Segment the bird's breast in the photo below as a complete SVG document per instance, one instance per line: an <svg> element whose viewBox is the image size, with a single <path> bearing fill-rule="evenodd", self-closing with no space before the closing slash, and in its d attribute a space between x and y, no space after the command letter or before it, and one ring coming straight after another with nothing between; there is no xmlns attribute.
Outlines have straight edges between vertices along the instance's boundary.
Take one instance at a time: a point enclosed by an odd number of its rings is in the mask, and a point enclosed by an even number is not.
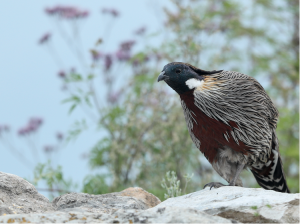
<svg viewBox="0 0 300 224"><path fill-rule="evenodd" d="M191 137L196 146L205 156L211 163L214 161L220 149L224 149L227 146L231 148L235 151L240 153L247 154L247 147L243 142L234 140L231 134L233 128L239 128L234 121L230 121L228 125L218 120L208 117L200 108L195 105L193 90L182 94L180 96L185 118L189 131Z"/></svg>

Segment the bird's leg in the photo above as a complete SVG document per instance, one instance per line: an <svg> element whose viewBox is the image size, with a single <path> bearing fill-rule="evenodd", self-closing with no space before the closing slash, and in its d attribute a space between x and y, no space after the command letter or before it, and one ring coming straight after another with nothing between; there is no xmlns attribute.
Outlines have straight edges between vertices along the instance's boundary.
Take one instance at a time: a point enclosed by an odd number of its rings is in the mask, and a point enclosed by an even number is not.
<svg viewBox="0 0 300 224"><path fill-rule="evenodd" d="M208 186L210 187L210 191L212 187L217 188L224 186L235 186L235 183L240 174L243 169L245 165L245 163L238 163L237 167L236 172L233 178L229 183L229 185L225 185L219 182L211 182L205 185L204 184L204 188Z"/></svg>
<svg viewBox="0 0 300 224"><path fill-rule="evenodd" d="M228 186L235 186L235 183L240 174L243 169L245 165L245 163L238 163L238 164L235 176L233 178L230 182Z"/></svg>

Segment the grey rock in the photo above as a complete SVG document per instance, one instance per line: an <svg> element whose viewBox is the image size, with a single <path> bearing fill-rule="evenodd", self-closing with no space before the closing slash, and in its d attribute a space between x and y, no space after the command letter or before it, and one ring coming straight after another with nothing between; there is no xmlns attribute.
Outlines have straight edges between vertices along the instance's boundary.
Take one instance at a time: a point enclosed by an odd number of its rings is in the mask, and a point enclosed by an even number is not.
<svg viewBox="0 0 300 224"><path fill-rule="evenodd" d="M185 208L169 208L159 209L154 208L147 210L136 210L130 209L126 210L122 209L116 211L110 214L104 213L74 212L54 212L47 214L22 214L5 216L0 218L0 223L17 222L49 223L69 223L73 222L78 223L113 223L232 223L232 221L216 216L209 215L204 212L193 209Z"/></svg>
<svg viewBox="0 0 300 224"><path fill-rule="evenodd" d="M48 199L42 195L38 193L34 186L27 181L15 175L6 173L0 172L0 211L1 215L6 214L17 214L38 212L40 213L48 211L55 211Z"/></svg>
<svg viewBox="0 0 300 224"><path fill-rule="evenodd" d="M119 192L101 195L92 195L81 193L70 193L55 198L51 204L48 199L38 193L33 185L15 175L0 173L0 223L23 222L46 223L67 223L71 222L82 223L88 223L92 222L97 223L240 223L299 223L299 194L293 194L281 193L259 189L236 187L225 187L210 190L206 189L186 195L169 199L163 202L153 195L140 188L129 188Z"/></svg>
<svg viewBox="0 0 300 224"><path fill-rule="evenodd" d="M71 193L60 196L55 198L52 203L53 207L58 211L79 211L78 209L85 212L103 212L110 213L115 211L119 209L131 209L144 210L153 207L161 202L158 198L151 194L141 188L136 187L134 188L128 188L123 191L119 192L100 195L92 195L84 193ZM73 210L76 208L78 210Z"/></svg>
<svg viewBox="0 0 300 224"><path fill-rule="evenodd" d="M293 194L281 193L269 190L265 190L261 188L226 187L209 190L209 188L196 192L175 198L171 198L161 203L154 208L173 207L190 208L205 212L211 215L218 216L244 223L254 223L258 222L263 223L271 223L275 222L280 223L299 223L299 193Z"/></svg>

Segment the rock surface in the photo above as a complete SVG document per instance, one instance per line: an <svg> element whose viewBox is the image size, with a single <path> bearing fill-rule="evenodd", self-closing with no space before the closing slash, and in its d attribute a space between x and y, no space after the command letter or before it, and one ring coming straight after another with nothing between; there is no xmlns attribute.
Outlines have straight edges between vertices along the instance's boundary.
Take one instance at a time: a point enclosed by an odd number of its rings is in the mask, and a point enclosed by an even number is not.
<svg viewBox="0 0 300 224"><path fill-rule="evenodd" d="M166 208L162 209L152 209L151 211L145 210L135 210L129 209L127 210L121 209L111 213L112 214L100 213L78 212L55 212L47 214L29 214L21 215L23 214L5 216L0 218L0 223L10 223L14 222L31 223L70 223L68 222L77 223L145 223L232 223L230 220L216 216L212 216L203 212L194 209L184 208Z"/></svg>
<svg viewBox="0 0 300 224"><path fill-rule="evenodd" d="M61 211L70 211L99 213L99 212L110 213L114 212L119 209L133 209L144 210L155 206L161 202L157 197L145 191L141 188L136 187L126 189L120 192L100 195L92 195L84 193L71 193L60 196L54 199L52 203L56 210Z"/></svg>
<svg viewBox="0 0 300 224"><path fill-rule="evenodd" d="M81 193L71 193L60 196L54 199L51 204L46 198L38 193L33 185L21 178L14 175L0 172L0 223L22 222L47 223L62 223L66 222L87 223L93 222L102 223L241 223L299 223L299 194L291 194L281 193L260 189L256 189L237 187L226 187L210 190L206 189L186 195L169 199L161 203L159 199L141 188L136 187L126 189L120 192L100 195L92 195Z"/></svg>
<svg viewBox="0 0 300 224"><path fill-rule="evenodd" d="M271 223L275 222L280 223L299 223L299 194L293 194L281 193L273 191L265 190L261 188L225 187L221 188L209 190L209 188L179 197L168 199L154 208L176 207L185 208L190 208L205 212L211 215L218 216L244 223Z"/></svg>
<svg viewBox="0 0 300 224"><path fill-rule="evenodd" d="M42 195L38 193L34 186L27 181L15 175L6 173L0 172L0 215L7 214L29 213L38 212L40 213L48 211L55 211L48 199Z"/></svg>

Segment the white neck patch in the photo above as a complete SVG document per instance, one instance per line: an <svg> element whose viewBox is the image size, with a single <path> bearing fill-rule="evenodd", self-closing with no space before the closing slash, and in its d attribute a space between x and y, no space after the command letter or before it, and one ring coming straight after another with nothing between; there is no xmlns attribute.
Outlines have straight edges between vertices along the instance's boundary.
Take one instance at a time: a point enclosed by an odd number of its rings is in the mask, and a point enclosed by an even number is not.
<svg viewBox="0 0 300 224"><path fill-rule="evenodd" d="M203 85L204 81L205 80L201 80L201 81L197 79L193 78L190 79L185 82L186 84L189 88L189 89L193 89L198 87L202 85Z"/></svg>

